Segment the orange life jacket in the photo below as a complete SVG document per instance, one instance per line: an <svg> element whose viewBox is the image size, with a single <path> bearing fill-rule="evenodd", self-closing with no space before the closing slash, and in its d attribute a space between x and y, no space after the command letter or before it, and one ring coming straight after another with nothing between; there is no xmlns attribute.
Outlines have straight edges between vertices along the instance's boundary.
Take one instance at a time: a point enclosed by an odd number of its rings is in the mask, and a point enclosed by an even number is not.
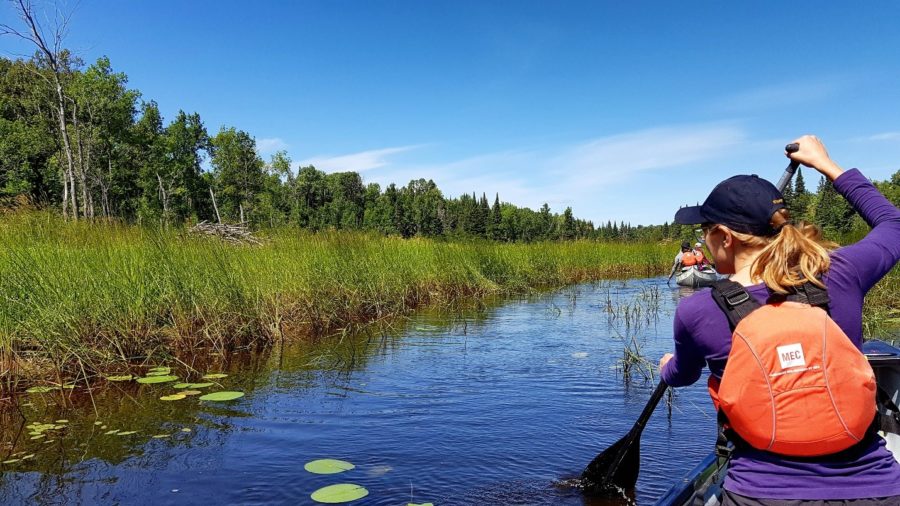
<svg viewBox="0 0 900 506"><path fill-rule="evenodd" d="M799 288L796 294L759 306L741 285L724 279L713 286L713 297L726 314L733 329L732 345L721 380L709 379L709 390L715 406L727 420L727 425L748 444L755 448L789 456L815 456L831 454L849 448L865 436L876 414L876 385L873 371L865 357L827 313L828 296L824 289L808 283Z"/></svg>
<svg viewBox="0 0 900 506"><path fill-rule="evenodd" d="M687 267L697 265L698 261L692 251L682 253L681 263L683 267Z"/></svg>

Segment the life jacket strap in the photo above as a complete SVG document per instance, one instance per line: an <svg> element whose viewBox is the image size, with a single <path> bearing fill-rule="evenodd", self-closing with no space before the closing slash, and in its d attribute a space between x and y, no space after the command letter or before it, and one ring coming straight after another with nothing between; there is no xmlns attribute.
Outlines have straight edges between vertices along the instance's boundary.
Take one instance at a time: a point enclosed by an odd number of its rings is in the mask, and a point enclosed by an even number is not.
<svg viewBox="0 0 900 506"><path fill-rule="evenodd" d="M733 281L727 279L716 281L712 286L712 297L725 314L729 322L730 327L733 331L739 322L760 306L749 294L743 286Z"/></svg>

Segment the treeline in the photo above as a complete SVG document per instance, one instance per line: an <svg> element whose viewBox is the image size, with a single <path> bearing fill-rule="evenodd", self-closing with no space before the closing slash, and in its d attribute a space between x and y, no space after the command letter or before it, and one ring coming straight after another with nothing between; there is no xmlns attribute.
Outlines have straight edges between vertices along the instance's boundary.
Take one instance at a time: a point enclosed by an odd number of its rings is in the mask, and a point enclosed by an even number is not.
<svg viewBox="0 0 900 506"><path fill-rule="evenodd" d="M129 88L126 74L114 71L105 56L88 66L65 50L37 52L30 60L0 59L0 198L24 197L36 204L58 208L69 219L112 218L141 223L182 223L201 220L243 222L259 227L296 226L312 230L333 229L367 230L406 237L473 237L512 242L585 239L627 241L689 240L694 233L688 228L670 224L642 226L610 221L596 226L593 222L575 218L570 207L557 214L546 204L536 211L501 201L496 192L490 201L485 191L448 198L432 180L416 179L404 186L365 184L357 172L325 173L312 166L292 170L292 161L285 151L276 152L268 161L260 158L254 137L241 129L223 126L211 136L198 113L180 112L166 124L155 101L143 99L140 92ZM814 193L807 190L801 173L785 194L794 215L817 222L833 234L845 234L862 223L824 179ZM880 186L897 203L900 173Z"/></svg>

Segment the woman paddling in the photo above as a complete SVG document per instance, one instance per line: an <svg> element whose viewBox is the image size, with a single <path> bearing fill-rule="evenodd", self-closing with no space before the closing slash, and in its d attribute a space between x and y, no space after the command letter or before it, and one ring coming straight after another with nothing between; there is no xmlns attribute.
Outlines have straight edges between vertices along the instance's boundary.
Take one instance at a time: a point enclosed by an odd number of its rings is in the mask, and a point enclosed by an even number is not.
<svg viewBox="0 0 900 506"><path fill-rule="evenodd" d="M842 331L854 346L844 353L848 363L862 346L862 307L865 294L900 261L900 212L856 169L844 172L828 155L822 143L812 135L795 140L800 150L787 156L822 173L873 229L862 241L830 252L813 225L793 224L776 187L755 176L735 176L717 186L701 206L680 209L674 221L685 225L701 224L706 244L720 273L729 274L738 291L724 294L717 286L718 302L707 289L680 301L674 320L675 352L660 359L661 377L670 386L684 386L697 382L705 365L709 367L711 392L715 398L732 347L753 350L741 332L740 313L726 309L751 304L774 308L810 287L809 293L826 294L825 303L817 304L809 294L805 308L818 305L828 312L820 311L823 322L830 315L838 332ZM772 441L748 441L731 432L735 438L722 498L724 505L800 506L821 505L887 506L900 504L900 466L874 430L846 430L857 441L833 453L823 439L823 453L805 449L794 456L789 441L782 453L759 448L774 448L776 431L767 406L760 406L757 425L772 424ZM798 345L790 344L777 348L783 371L764 374L764 381L788 381L819 370ZM816 404L816 416L838 416L847 427L836 402ZM874 414L867 399L847 409ZM768 359L749 355L761 364ZM779 397L770 390L773 406ZM751 301L743 301L741 294L749 294ZM820 429L814 424L808 425L811 432ZM796 402L786 409L798 409Z"/></svg>

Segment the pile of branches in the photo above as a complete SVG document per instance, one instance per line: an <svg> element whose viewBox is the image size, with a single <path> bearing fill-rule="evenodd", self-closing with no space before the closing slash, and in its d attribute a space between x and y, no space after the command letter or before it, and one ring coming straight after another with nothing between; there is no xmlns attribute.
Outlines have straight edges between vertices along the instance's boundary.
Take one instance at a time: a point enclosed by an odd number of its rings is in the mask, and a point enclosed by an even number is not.
<svg viewBox="0 0 900 506"><path fill-rule="evenodd" d="M237 244L262 244L260 240L253 236L244 223L237 224L213 223L205 221L201 221L189 229L190 233L217 237L225 241Z"/></svg>

